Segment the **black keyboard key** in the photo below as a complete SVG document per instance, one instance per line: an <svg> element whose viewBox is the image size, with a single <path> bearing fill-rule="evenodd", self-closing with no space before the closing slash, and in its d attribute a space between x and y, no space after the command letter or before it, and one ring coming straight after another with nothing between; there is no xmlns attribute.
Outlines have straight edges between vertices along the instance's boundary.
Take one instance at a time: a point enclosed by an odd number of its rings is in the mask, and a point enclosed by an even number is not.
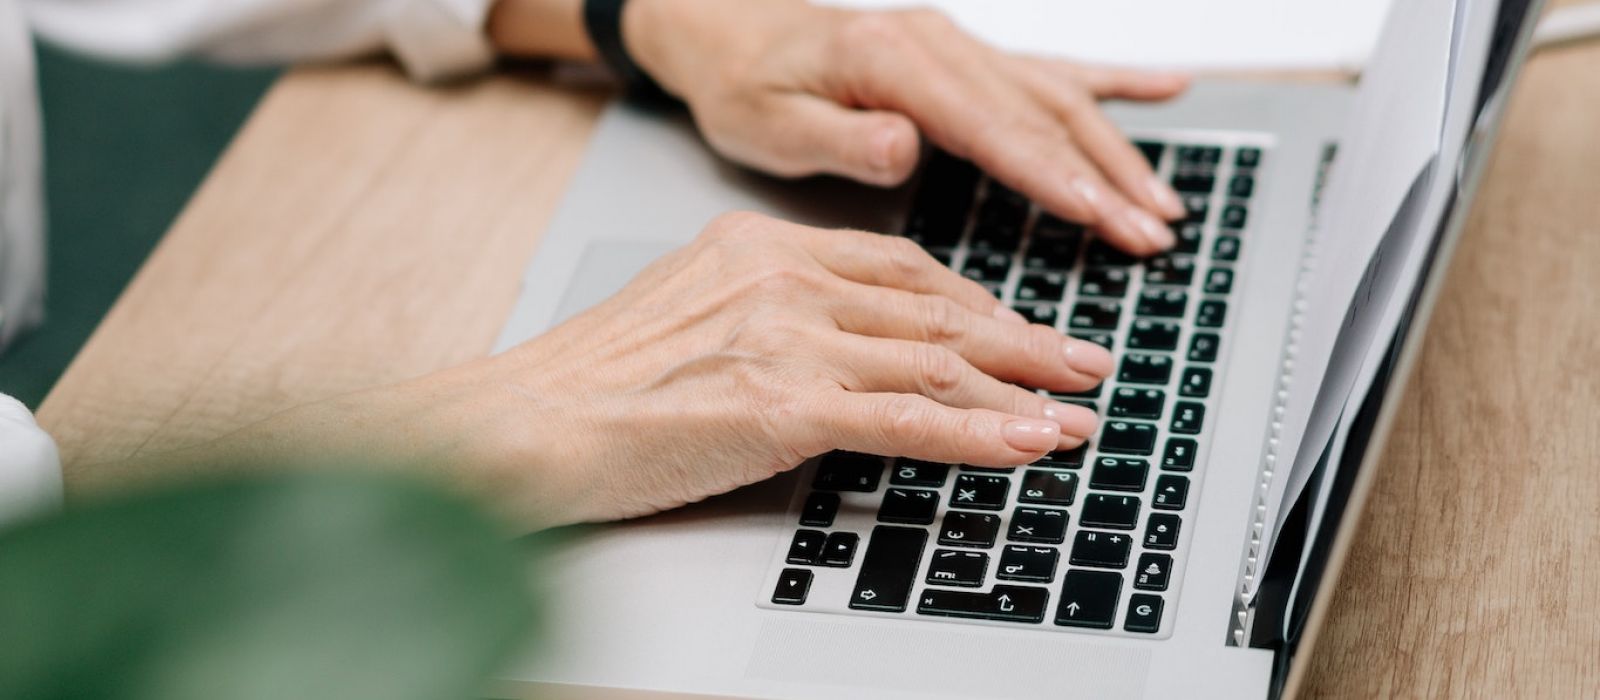
<svg viewBox="0 0 1600 700"><path fill-rule="evenodd" d="M1053 579L1059 557L1058 553L1054 548L1008 545L1002 550L996 573L996 579L1020 581L1048 582Z"/></svg>
<svg viewBox="0 0 1600 700"><path fill-rule="evenodd" d="M1131 596L1123 628L1128 632L1149 633L1153 634L1159 631L1162 608L1162 600L1159 596L1147 594L1136 594Z"/></svg>
<svg viewBox="0 0 1600 700"><path fill-rule="evenodd" d="M1059 316L1059 306L1055 304L1017 304L1012 307L1031 323L1044 325L1053 327L1057 325L1057 320Z"/></svg>
<svg viewBox="0 0 1600 700"><path fill-rule="evenodd" d="M1171 556L1158 553L1145 553L1140 556L1134 575L1133 588L1143 590L1164 591L1168 589L1173 561Z"/></svg>
<svg viewBox="0 0 1600 700"><path fill-rule="evenodd" d="M1187 355L1187 359L1192 362L1213 362L1217 359L1220 340L1219 335L1212 333L1195 333L1192 337Z"/></svg>
<svg viewBox="0 0 1600 700"><path fill-rule="evenodd" d="M1243 147L1238 149L1235 159L1235 165L1240 168L1254 168L1259 165L1261 154L1261 149L1254 147Z"/></svg>
<svg viewBox="0 0 1600 700"><path fill-rule="evenodd" d="M1152 508L1167 510L1182 510L1186 505L1190 482L1188 478L1173 474L1165 474L1158 477L1155 486L1155 491L1152 497Z"/></svg>
<svg viewBox="0 0 1600 700"><path fill-rule="evenodd" d="M870 492L877 490L884 466L882 457L849 452L834 452L826 455L820 461L813 484L814 488L821 490Z"/></svg>
<svg viewBox="0 0 1600 700"><path fill-rule="evenodd" d="M1191 435L1201 433L1205 414L1205 408L1203 404L1194 402L1180 401L1175 405L1170 428L1174 433Z"/></svg>
<svg viewBox="0 0 1600 700"><path fill-rule="evenodd" d="M1125 355L1119 367L1118 380L1122 382L1144 384L1164 385L1170 380L1173 364L1171 357L1163 354L1130 353Z"/></svg>
<svg viewBox="0 0 1600 700"><path fill-rule="evenodd" d="M1190 224L1202 224L1208 219L1209 211L1209 197L1205 195L1187 195L1181 197L1186 213L1183 223Z"/></svg>
<svg viewBox="0 0 1600 700"><path fill-rule="evenodd" d="M891 475L890 483L895 485L936 488L943 486L950 469L950 465L906 458L900 458L896 464Z"/></svg>
<svg viewBox="0 0 1600 700"><path fill-rule="evenodd" d="M885 493L884 500L877 517L880 522L923 525L932 524L938 508L939 492L930 490L918 489L889 488Z"/></svg>
<svg viewBox="0 0 1600 700"><path fill-rule="evenodd" d="M1049 269L1064 270L1071 269L1075 264L1084 234L1083 229L1080 225L1067 222L1048 214L1042 214L1035 223L1028 247L1023 259L1026 269Z"/></svg>
<svg viewBox="0 0 1600 700"><path fill-rule="evenodd" d="M860 536L851 532L835 532L828 535L823 548L823 552L820 563L824 566L835 567L849 567L853 560Z"/></svg>
<svg viewBox="0 0 1600 700"><path fill-rule="evenodd" d="M1214 261L1231 262L1236 261L1239 257L1241 242L1240 238L1236 236L1219 236L1213 247L1212 256Z"/></svg>
<svg viewBox="0 0 1600 700"><path fill-rule="evenodd" d="M1181 521L1178 515L1170 513L1151 513L1144 535L1144 546L1148 549L1170 551L1176 549L1181 525Z"/></svg>
<svg viewBox="0 0 1600 700"><path fill-rule="evenodd" d="M1220 161L1222 148L1218 146L1190 145L1178 146L1177 152L1179 163L1187 165L1215 165Z"/></svg>
<svg viewBox="0 0 1600 700"><path fill-rule="evenodd" d="M859 611L878 611L899 612L906 611L906 602L910 597L910 588L917 578L917 566L922 563L922 549L928 540L928 533L919 527L902 527L878 526L872 529L872 539L867 544L867 553L861 559L861 572L856 579L856 589L850 596L850 606Z"/></svg>
<svg viewBox="0 0 1600 700"><path fill-rule="evenodd" d="M1091 266L1128 266L1137 262L1137 258L1114 247L1102 240L1092 239L1086 250L1085 257L1087 264Z"/></svg>
<svg viewBox="0 0 1600 700"><path fill-rule="evenodd" d="M1199 253L1204 236L1203 222L1185 222L1172 226L1177 241L1170 252L1175 253L1193 255Z"/></svg>
<svg viewBox="0 0 1600 700"><path fill-rule="evenodd" d="M1067 511L1042 508L1020 507L1013 511L1008 536L1010 541L1050 544L1059 544L1064 542L1068 524Z"/></svg>
<svg viewBox="0 0 1600 700"><path fill-rule="evenodd" d="M1145 281L1147 285L1187 286L1192 283L1195 270L1194 259L1186 256L1177 256L1163 255L1150 258L1145 261Z"/></svg>
<svg viewBox="0 0 1600 700"><path fill-rule="evenodd" d="M971 251L962 268L962 274L970 279L981 282L998 284L1005 281L1011 266L1013 256L1009 253L1003 253L976 251Z"/></svg>
<svg viewBox="0 0 1600 700"><path fill-rule="evenodd" d="M1140 499L1133 496L1092 493L1085 499L1079 522L1083 527L1128 530L1135 529L1140 511Z"/></svg>
<svg viewBox="0 0 1600 700"><path fill-rule="evenodd" d="M1225 322L1227 307L1225 302L1218 300L1206 300L1201 302L1195 320L1196 325L1203 328L1220 328Z"/></svg>
<svg viewBox="0 0 1600 700"><path fill-rule="evenodd" d="M1079 291L1080 296L1103 297L1119 298L1125 295L1128 287L1130 275L1127 268L1119 267L1088 268L1082 273Z"/></svg>
<svg viewBox="0 0 1600 700"><path fill-rule="evenodd" d="M1210 369L1202 367L1188 367L1184 372L1179 387L1180 396L1196 398L1203 398L1209 395L1211 385L1212 373Z"/></svg>
<svg viewBox="0 0 1600 700"><path fill-rule="evenodd" d="M1060 302L1064 296L1067 283L1067 274L1061 271L1048 270L1026 272L1021 277L1016 292L1016 300L1023 302L1045 302L1049 303Z"/></svg>
<svg viewBox="0 0 1600 700"><path fill-rule="evenodd" d="M984 553L940 549L934 551L926 578L927 584L972 587L977 587L983 584L988 564L988 555Z"/></svg>
<svg viewBox="0 0 1600 700"><path fill-rule="evenodd" d="M1006 503L1010 483L1007 477L964 473L956 477L949 502L951 507L1000 510Z"/></svg>
<svg viewBox="0 0 1600 700"><path fill-rule="evenodd" d="M1087 566L1120 569L1127 565L1133 543L1131 536L1122 534L1079 530L1075 536L1069 561L1072 566Z"/></svg>
<svg viewBox="0 0 1600 700"><path fill-rule="evenodd" d="M1116 572L1071 569L1063 577L1062 591L1054 620L1056 625L1104 629L1110 629L1114 623L1116 607L1121 590L1122 576Z"/></svg>
<svg viewBox="0 0 1600 700"><path fill-rule="evenodd" d="M973 165L942 152L934 152L924 169L904 231L907 237L925 247L954 247L959 242L974 202L980 172Z"/></svg>
<svg viewBox="0 0 1600 700"><path fill-rule="evenodd" d="M1048 592L1041 588L1004 585L998 585L990 592L975 592L933 589L923 591L917 610L919 614L977 619L1032 623L1043 622L1048 601Z"/></svg>
<svg viewBox="0 0 1600 700"><path fill-rule="evenodd" d="M1083 465L1088 448L1086 443L1078 447L1066 450L1058 450L1048 453L1036 463L1042 466L1071 469L1076 469Z"/></svg>
<svg viewBox="0 0 1600 700"><path fill-rule="evenodd" d="M1075 330L1071 335L1075 338L1098 344L1109 351L1114 349L1114 337L1111 333L1080 330Z"/></svg>
<svg viewBox="0 0 1600 700"><path fill-rule="evenodd" d="M1243 203L1231 203L1224 207L1219 225L1222 229L1241 229L1245 227L1248 219L1248 209Z"/></svg>
<svg viewBox="0 0 1600 700"><path fill-rule="evenodd" d="M812 492L805 501L800 518L799 524L810 527L830 527L833 523L840 504L840 498L837 493L827 492Z"/></svg>
<svg viewBox="0 0 1600 700"><path fill-rule="evenodd" d="M1158 142L1140 140L1133 143L1146 159L1152 169L1156 167L1160 161L1161 156L1165 149L1165 144Z"/></svg>
<svg viewBox="0 0 1600 700"><path fill-rule="evenodd" d="M1029 211L1029 202L1018 193L990 180L987 194L979 207L970 244L976 249L999 251L1009 253L1014 252L1020 242Z"/></svg>
<svg viewBox="0 0 1600 700"><path fill-rule="evenodd" d="M813 577L812 572L804 569L787 568L782 571L772 597L772 602L777 604L792 605L803 605L806 600Z"/></svg>
<svg viewBox="0 0 1600 700"><path fill-rule="evenodd" d="M1198 448L1198 443L1194 439L1174 437L1168 440L1165 449L1161 466L1162 470L1185 472L1193 470L1195 462L1195 454Z"/></svg>
<svg viewBox="0 0 1600 700"><path fill-rule="evenodd" d="M1180 326L1177 322L1156 320L1144 318L1136 318L1133 322L1128 338L1128 347L1132 349L1172 351L1176 349L1179 341Z"/></svg>
<svg viewBox="0 0 1600 700"><path fill-rule="evenodd" d="M994 514L956 511L946 513L941 523L938 541L940 545L985 548L992 547L998 537L1000 517Z"/></svg>
<svg viewBox="0 0 1600 700"><path fill-rule="evenodd" d="M1072 313L1069 319L1069 326L1075 329L1083 329L1107 331L1114 331L1118 327L1121 310L1121 304L1113 301L1098 301L1094 302L1080 302L1074 305Z"/></svg>
<svg viewBox="0 0 1600 700"><path fill-rule="evenodd" d="M1230 179L1228 191L1230 196L1243 199L1247 199L1251 197L1254 191L1254 176L1247 174L1236 174Z"/></svg>
<svg viewBox="0 0 1600 700"><path fill-rule="evenodd" d="M803 529L796 531L786 557L787 563L803 565L814 565L820 562L826 538L826 534L820 531Z"/></svg>
<svg viewBox="0 0 1600 700"><path fill-rule="evenodd" d="M923 529L879 525L874 528L861 564L855 588L848 607L855 609L901 612L905 610L920 562L927 535Z"/></svg>
<svg viewBox="0 0 1600 700"><path fill-rule="evenodd" d="M1164 406L1165 394L1162 390L1127 387L1120 387L1113 392L1107 415L1114 418L1128 418L1154 420L1161 416Z"/></svg>
<svg viewBox="0 0 1600 700"><path fill-rule="evenodd" d="M1099 447L1102 452L1118 454L1148 455L1153 454L1157 430L1152 424L1118 421L1107 421L1102 431Z"/></svg>
<svg viewBox="0 0 1600 700"><path fill-rule="evenodd" d="M1211 192L1215 185L1215 178L1210 171L1185 171L1175 174L1171 180L1172 188L1181 193L1206 194Z"/></svg>
<svg viewBox="0 0 1600 700"><path fill-rule="evenodd" d="M1078 477L1071 472L1031 469L1026 471L1020 486L1019 502L1039 505L1070 506L1074 500Z"/></svg>
<svg viewBox="0 0 1600 700"><path fill-rule="evenodd" d="M1137 305L1136 312L1139 316L1150 316L1172 318L1181 318L1185 315L1188 299L1187 292L1180 290L1146 290L1140 293Z"/></svg>
<svg viewBox="0 0 1600 700"><path fill-rule="evenodd" d="M1227 295L1232 292L1233 280L1233 271L1227 268L1213 268L1206 276L1202 291L1207 294Z"/></svg>
<svg viewBox="0 0 1600 700"><path fill-rule="evenodd" d="M1090 477L1090 488L1120 491L1139 492L1143 490L1148 472L1148 463L1141 459L1116 457L1098 457Z"/></svg>

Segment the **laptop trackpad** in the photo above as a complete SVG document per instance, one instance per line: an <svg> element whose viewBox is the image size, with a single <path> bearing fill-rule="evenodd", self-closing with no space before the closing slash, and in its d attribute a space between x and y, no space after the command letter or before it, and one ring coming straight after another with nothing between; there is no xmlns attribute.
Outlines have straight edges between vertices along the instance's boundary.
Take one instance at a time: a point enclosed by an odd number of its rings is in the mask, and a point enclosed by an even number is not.
<svg viewBox="0 0 1600 700"><path fill-rule="evenodd" d="M558 324L614 295L651 263L680 246L676 243L657 240L639 241L608 239L595 239L586 245L569 285L564 291L552 325Z"/></svg>

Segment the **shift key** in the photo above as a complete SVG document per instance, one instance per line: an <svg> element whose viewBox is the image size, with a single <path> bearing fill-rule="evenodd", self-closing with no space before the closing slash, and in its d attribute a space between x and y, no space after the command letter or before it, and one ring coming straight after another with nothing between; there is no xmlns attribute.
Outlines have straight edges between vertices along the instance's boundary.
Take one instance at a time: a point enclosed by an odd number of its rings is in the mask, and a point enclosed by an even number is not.
<svg viewBox="0 0 1600 700"><path fill-rule="evenodd" d="M924 529L887 526L876 526L873 531L860 565L860 573L848 607L855 609L896 612L905 611L920 563L921 555L926 543L927 533Z"/></svg>

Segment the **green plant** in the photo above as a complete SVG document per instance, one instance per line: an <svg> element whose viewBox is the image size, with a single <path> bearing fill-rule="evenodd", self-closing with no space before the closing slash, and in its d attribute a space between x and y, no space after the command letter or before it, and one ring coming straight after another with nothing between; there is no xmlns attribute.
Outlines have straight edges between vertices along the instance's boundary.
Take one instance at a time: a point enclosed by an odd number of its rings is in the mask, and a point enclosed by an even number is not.
<svg viewBox="0 0 1600 700"><path fill-rule="evenodd" d="M524 644L535 621L522 552L506 531L469 502L414 480L366 473L300 471L173 485L89 504L0 533L0 699L234 700L324 698L343 700L434 700L475 696L486 677Z"/></svg>

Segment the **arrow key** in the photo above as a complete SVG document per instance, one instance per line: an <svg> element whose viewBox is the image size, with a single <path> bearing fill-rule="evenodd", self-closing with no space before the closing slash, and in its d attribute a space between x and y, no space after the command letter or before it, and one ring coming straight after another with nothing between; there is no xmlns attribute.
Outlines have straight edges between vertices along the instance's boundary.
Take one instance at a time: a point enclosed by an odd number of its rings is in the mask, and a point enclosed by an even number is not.
<svg viewBox="0 0 1600 700"><path fill-rule="evenodd" d="M1055 625L1101 629L1111 629L1114 623L1117 602L1122 582L1122 575L1116 572L1080 570L1073 569L1067 572L1063 580L1061 599L1055 617Z"/></svg>
<svg viewBox="0 0 1600 700"><path fill-rule="evenodd" d="M781 574L772 598L772 603L788 605L801 605L805 603L813 577L813 573L805 569L787 568Z"/></svg>
<svg viewBox="0 0 1600 700"><path fill-rule="evenodd" d="M835 532L827 536L822 552L821 565L835 567L846 567L850 566L859 541L859 536L850 532Z"/></svg>
<svg viewBox="0 0 1600 700"><path fill-rule="evenodd" d="M789 564L814 565L820 561L826 535L822 532L814 530L803 529L797 531L791 543L786 559Z"/></svg>

